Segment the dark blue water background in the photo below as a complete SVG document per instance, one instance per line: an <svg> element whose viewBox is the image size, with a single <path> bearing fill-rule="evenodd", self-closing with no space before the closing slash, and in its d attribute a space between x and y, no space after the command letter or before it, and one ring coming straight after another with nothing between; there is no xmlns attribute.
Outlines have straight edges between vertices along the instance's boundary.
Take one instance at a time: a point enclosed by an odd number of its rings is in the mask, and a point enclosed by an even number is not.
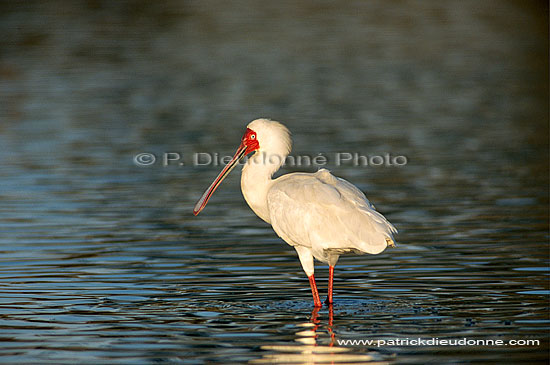
<svg viewBox="0 0 550 365"><path fill-rule="evenodd" d="M305 363L381 363L545 363L548 359L548 108L547 9L542 2L489 1L387 2L316 2L302 1L263 2L237 1L59 1L1 2L0 11L0 363ZM327 169L357 185L399 230L398 247L377 255L342 257L336 269L335 306L313 312L310 288L294 252L247 207L240 193L238 170L229 177L199 217L192 217L192 207L221 167L191 164L194 152L233 154L248 121L261 116L284 121L294 134L294 155L328 155ZM337 340L414 338L540 340L539 346L339 346ZM332 156L337 152L407 156L406 166L337 166ZM141 152L155 153L157 162L144 168L132 161ZM316 273L321 292L326 293L327 268L319 264ZM178 153L186 163L162 163L163 153ZM316 171L315 165L281 171Z"/></svg>

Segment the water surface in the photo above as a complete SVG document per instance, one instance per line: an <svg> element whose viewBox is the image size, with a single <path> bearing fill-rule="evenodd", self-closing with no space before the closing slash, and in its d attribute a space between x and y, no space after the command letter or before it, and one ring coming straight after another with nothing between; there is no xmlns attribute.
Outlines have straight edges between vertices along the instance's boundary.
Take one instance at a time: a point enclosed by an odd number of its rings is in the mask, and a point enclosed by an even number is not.
<svg viewBox="0 0 550 365"><path fill-rule="evenodd" d="M547 12L539 3L501 2L358 2L342 3L295 1L278 3L228 2L39 1L0 4L0 147L0 362L5 363L344 363L544 363L548 361L548 273L548 107ZM295 155L333 155L339 152L403 155L409 159L405 166L358 167L329 160L326 167L357 185L399 230L397 247L376 255L342 257L336 269L334 307L313 311L309 285L294 251L248 208L240 193L237 171L225 182L199 217L192 217L192 207L221 167L192 165L190 156L201 151L232 155L247 122L261 115L284 121L293 133ZM469 346L341 345L338 341L408 339L539 340L538 346ZM134 155L154 152L158 162L146 167L134 164ZM316 275L321 292L326 293L327 268L318 263ZM179 153L185 163L162 164L163 153ZM281 171L316 171L315 165Z"/></svg>

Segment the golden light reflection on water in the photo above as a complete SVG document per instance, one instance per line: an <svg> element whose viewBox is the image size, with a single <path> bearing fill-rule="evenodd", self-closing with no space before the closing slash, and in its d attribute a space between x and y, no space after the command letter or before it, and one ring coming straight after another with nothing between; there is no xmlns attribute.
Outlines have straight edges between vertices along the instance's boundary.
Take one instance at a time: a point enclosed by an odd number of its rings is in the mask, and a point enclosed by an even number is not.
<svg viewBox="0 0 550 365"><path fill-rule="evenodd" d="M336 342L336 335L333 330L333 320L334 322L333 305L328 307L328 321L325 327L319 317L319 308L313 309L310 321L298 324L297 326L307 328L295 333L297 345L263 345L260 349L275 352L266 354L260 359L255 360L250 363L261 364L273 363L282 364L318 364L329 363L333 364L344 363L373 363L374 359L371 355L366 354L350 353L350 348L338 346ZM330 337L330 341L328 345L318 344L319 332L324 327Z"/></svg>

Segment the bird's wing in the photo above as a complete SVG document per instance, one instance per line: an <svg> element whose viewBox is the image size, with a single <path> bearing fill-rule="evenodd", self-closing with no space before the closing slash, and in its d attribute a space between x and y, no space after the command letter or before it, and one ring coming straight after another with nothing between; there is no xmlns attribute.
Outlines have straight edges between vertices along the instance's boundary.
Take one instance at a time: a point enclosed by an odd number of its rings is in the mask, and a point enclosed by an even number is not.
<svg viewBox="0 0 550 365"><path fill-rule="evenodd" d="M267 195L271 223L277 234L289 244L309 247L318 259L321 252L331 251L335 253L342 253L350 251L357 251L375 254L384 250L389 244L393 244L393 233L398 231L379 213L373 207L362 192L347 181L333 176L327 170L323 169L314 174L297 173L285 175L275 180Z"/></svg>

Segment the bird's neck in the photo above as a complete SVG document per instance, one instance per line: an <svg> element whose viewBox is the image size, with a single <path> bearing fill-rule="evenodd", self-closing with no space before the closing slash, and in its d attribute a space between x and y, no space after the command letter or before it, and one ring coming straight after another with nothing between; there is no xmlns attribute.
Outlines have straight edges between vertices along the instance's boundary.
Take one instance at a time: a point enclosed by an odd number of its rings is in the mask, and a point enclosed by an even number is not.
<svg viewBox="0 0 550 365"><path fill-rule="evenodd" d="M249 158L243 169L241 179L241 190L246 201L252 210L263 220L270 224L269 211L267 201L267 194L273 182L272 176L281 166L284 162L285 156L270 155L264 152L259 151Z"/></svg>

